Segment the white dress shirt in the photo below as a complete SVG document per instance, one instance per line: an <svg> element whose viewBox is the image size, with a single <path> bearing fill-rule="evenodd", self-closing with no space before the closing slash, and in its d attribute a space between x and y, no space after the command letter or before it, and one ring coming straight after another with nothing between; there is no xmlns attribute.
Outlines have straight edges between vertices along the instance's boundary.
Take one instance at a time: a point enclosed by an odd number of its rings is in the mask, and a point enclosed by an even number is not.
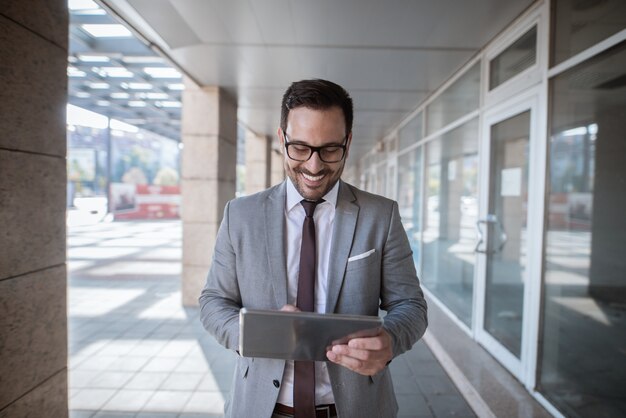
<svg viewBox="0 0 626 418"><path fill-rule="evenodd" d="M339 184L339 182L323 197L324 201L317 205L313 216L316 230L316 245L317 257L315 291L315 311L319 313L325 313L328 287L328 272L330 253L330 246L332 235ZM285 212L287 231L287 263L288 285L288 304L296 305L302 231L305 214L304 208L300 203L303 198L288 177ZM333 404L334 399L326 364L325 362L315 362L315 393L316 405ZM293 406L293 392L294 370L293 361L288 361L285 368L281 388L277 402L289 406Z"/></svg>

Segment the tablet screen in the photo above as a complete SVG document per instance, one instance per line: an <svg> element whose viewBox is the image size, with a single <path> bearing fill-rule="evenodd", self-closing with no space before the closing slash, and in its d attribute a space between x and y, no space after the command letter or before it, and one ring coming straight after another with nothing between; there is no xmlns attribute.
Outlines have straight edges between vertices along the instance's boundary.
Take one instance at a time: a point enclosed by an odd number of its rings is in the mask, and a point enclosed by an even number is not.
<svg viewBox="0 0 626 418"><path fill-rule="evenodd" d="M242 356L298 360L327 361L326 352L333 344L344 344L353 338L374 336L379 333L383 323L382 318L371 316L332 314L325 314L306 312L294 312L255 310L243 308L240 312L240 328L239 351Z"/></svg>

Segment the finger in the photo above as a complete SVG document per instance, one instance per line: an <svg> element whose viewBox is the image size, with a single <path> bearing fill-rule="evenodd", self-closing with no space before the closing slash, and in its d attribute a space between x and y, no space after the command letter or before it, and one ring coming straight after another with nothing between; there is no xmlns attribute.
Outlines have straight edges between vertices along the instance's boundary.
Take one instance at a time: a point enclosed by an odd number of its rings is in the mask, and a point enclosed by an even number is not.
<svg viewBox="0 0 626 418"><path fill-rule="evenodd" d="M358 372L362 369L364 365L363 361L349 356L341 354L337 349L338 346L334 346L332 351L328 352L327 355L328 358L335 363L345 367L353 371Z"/></svg>
<svg viewBox="0 0 626 418"><path fill-rule="evenodd" d="M387 349L388 345L387 341L384 338L376 336L378 337L357 338L353 339L348 342L348 345L350 348L366 350L373 350L377 351Z"/></svg>
<svg viewBox="0 0 626 418"><path fill-rule="evenodd" d="M365 361L369 361L374 360L381 357L376 351L357 349L351 348L345 345L342 345L333 347L333 352L340 355L350 357L359 360Z"/></svg>
<svg viewBox="0 0 626 418"><path fill-rule="evenodd" d="M287 312L300 312L300 309L295 306L289 304L285 304L280 310L280 311Z"/></svg>
<svg viewBox="0 0 626 418"><path fill-rule="evenodd" d="M384 362L378 361L364 361L348 356L338 354L332 351L329 351L326 356L333 362L339 365L362 375L371 376L384 368Z"/></svg>

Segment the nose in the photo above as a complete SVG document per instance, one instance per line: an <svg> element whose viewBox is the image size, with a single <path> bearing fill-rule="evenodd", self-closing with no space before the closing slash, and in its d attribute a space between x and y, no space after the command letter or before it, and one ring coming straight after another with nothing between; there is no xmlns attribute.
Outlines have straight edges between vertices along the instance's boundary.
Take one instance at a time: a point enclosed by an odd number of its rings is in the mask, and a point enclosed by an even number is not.
<svg viewBox="0 0 626 418"><path fill-rule="evenodd" d="M310 158L306 163L306 167L310 172L314 174L320 172L324 164L321 160L319 155L319 151L315 152L314 151Z"/></svg>

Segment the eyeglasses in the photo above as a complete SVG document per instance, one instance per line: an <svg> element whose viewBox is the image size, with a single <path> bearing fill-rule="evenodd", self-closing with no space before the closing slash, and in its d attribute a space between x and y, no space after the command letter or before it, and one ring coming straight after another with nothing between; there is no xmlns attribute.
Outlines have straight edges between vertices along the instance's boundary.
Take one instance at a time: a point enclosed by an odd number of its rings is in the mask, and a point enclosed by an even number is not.
<svg viewBox="0 0 626 418"><path fill-rule="evenodd" d="M319 147L315 147L299 143L291 143L286 133L284 131L285 141L285 146L288 157L294 161L303 162L308 161L316 151L321 161L327 163L335 163L340 161L344 158L347 144L346 145L347 135L342 139L343 145L330 145Z"/></svg>

